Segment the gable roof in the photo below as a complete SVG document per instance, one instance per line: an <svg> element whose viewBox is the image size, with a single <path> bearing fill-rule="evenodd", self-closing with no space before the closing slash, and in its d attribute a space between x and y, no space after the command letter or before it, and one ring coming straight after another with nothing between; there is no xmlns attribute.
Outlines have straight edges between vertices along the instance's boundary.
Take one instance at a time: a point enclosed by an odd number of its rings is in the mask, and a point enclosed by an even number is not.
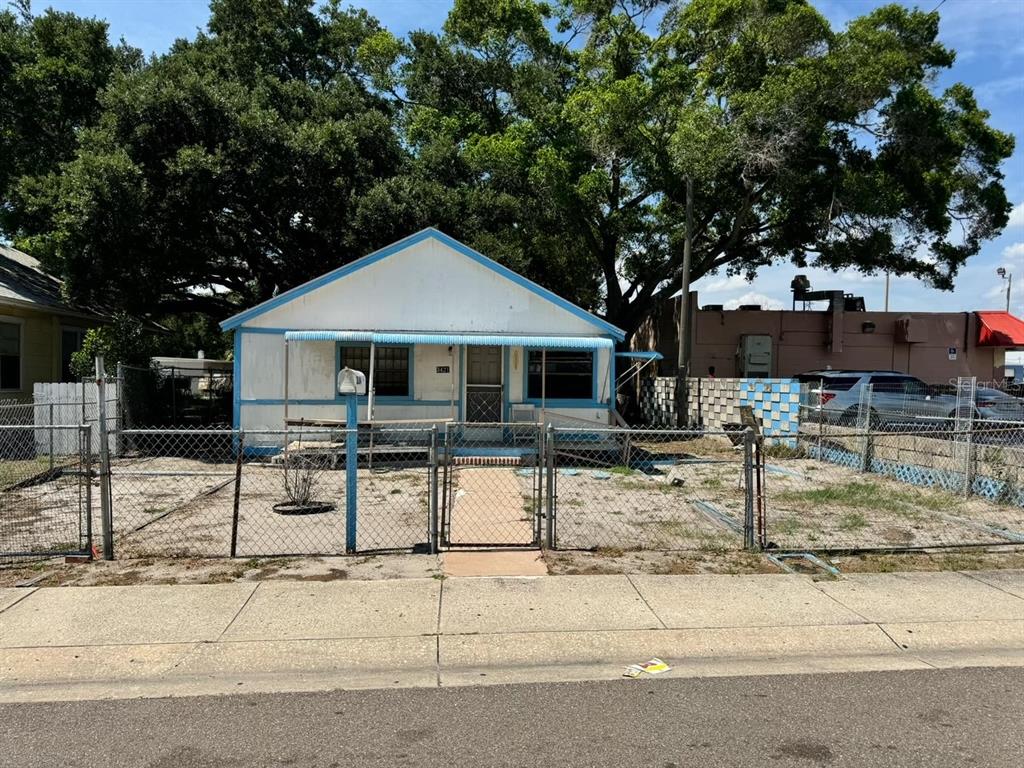
<svg viewBox="0 0 1024 768"><path fill-rule="evenodd" d="M63 292L63 284L60 279L45 272L37 259L14 248L0 244L0 304L10 304L99 319L104 315L97 310L78 305L66 299Z"/></svg>
<svg viewBox="0 0 1024 768"><path fill-rule="evenodd" d="M616 326L574 304L440 231L433 227L429 227L354 261L289 290L227 319L220 324L223 331L241 327L245 322L321 287L380 261L413 245L428 239L436 240L464 256L578 317L618 340L625 339L625 332Z"/></svg>

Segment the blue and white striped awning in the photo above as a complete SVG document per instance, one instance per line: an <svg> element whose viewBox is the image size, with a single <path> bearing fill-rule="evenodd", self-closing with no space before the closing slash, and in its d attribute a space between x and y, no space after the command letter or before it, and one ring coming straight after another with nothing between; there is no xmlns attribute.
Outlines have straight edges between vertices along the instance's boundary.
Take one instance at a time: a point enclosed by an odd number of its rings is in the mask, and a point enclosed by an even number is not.
<svg viewBox="0 0 1024 768"><path fill-rule="evenodd" d="M341 331L319 330L295 330L284 333L287 341L332 341L389 344L467 345L530 347L553 349L611 349L614 345L613 339L594 336L564 336L480 334L425 333L384 331Z"/></svg>

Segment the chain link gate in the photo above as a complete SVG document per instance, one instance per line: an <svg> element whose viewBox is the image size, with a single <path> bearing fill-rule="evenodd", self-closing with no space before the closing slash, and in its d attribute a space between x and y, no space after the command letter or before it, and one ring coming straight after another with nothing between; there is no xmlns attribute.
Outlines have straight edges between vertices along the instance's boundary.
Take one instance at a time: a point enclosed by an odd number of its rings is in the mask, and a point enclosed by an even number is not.
<svg viewBox="0 0 1024 768"><path fill-rule="evenodd" d="M92 428L88 425L62 425L50 423L42 426L20 425L0 425L0 561L43 556L88 555L92 552L93 517L92 490Z"/></svg>
<svg viewBox="0 0 1024 768"><path fill-rule="evenodd" d="M543 428L537 424L496 423L447 423L440 451L442 463L440 533L442 545L448 547L540 547L543 525Z"/></svg>

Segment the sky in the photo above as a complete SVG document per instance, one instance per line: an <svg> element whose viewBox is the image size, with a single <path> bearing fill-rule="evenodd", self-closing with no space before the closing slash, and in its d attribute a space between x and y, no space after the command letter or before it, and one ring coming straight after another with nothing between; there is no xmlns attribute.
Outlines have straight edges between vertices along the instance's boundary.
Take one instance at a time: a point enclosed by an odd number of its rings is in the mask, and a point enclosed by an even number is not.
<svg viewBox="0 0 1024 768"><path fill-rule="evenodd" d="M981 106L990 111L992 125L1017 137L1017 151L1004 165L1005 185L1014 209L1009 226L998 239L987 242L959 273L954 292L934 290L912 278L892 277L889 308L894 311L961 311L1005 308L1006 283L995 272L1001 266L1014 276L1010 310L1024 317L1024 0L903 0L904 4L941 12L940 39L957 52L957 62L935 84L939 90L956 81L972 86ZM178 37L192 37L208 20L208 0L33 0L35 13L49 7L107 20L112 40L123 39L147 53L164 53ZM853 271L835 273L812 269L799 270L789 263L762 270L752 284L737 276L710 275L695 284L701 304L760 304L765 307L790 307L790 281L798 271L807 274L815 290L839 290L864 296L869 310L883 309L884 275L865 276ZM395 34L402 35L414 29L438 30L451 6L451 0L368 0L351 4L365 8ZM836 28L882 4L884 0L811 0Z"/></svg>

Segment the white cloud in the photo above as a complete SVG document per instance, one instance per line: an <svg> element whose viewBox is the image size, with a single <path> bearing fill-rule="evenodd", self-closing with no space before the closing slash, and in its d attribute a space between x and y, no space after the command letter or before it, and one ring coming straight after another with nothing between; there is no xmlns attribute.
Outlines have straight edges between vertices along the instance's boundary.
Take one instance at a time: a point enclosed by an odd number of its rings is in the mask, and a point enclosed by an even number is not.
<svg viewBox="0 0 1024 768"><path fill-rule="evenodd" d="M1006 228L1013 228L1024 227L1024 203L1018 203L1011 211L1008 223Z"/></svg>
<svg viewBox="0 0 1024 768"><path fill-rule="evenodd" d="M1024 260L1024 242L1017 242L1005 247L1002 252L1002 258L1008 261Z"/></svg>
<svg viewBox="0 0 1024 768"><path fill-rule="evenodd" d="M715 280L702 286L698 281L696 288L702 293L718 293L742 289L749 286L748 281L741 275L732 275L725 278Z"/></svg>
<svg viewBox="0 0 1024 768"><path fill-rule="evenodd" d="M765 294L751 291L746 293L739 297L728 301L724 305L725 309L736 309L741 305L760 305L762 309L769 309L774 310L785 309L782 302Z"/></svg>

